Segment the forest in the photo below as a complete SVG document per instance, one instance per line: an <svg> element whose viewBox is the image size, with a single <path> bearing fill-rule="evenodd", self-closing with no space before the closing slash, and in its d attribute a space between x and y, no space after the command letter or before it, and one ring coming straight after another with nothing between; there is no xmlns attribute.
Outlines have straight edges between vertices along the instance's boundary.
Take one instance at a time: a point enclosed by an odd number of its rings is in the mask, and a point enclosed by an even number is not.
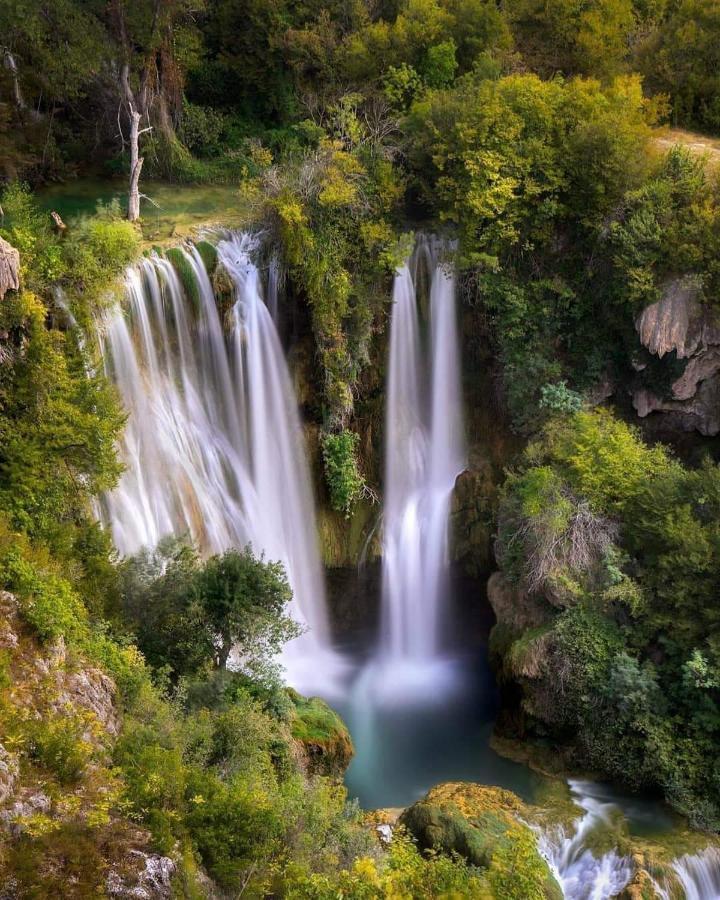
<svg viewBox="0 0 720 900"><path fill-rule="evenodd" d="M707 0L0 0L0 898L332 898L554 900L720 900L720 1Z"/></svg>

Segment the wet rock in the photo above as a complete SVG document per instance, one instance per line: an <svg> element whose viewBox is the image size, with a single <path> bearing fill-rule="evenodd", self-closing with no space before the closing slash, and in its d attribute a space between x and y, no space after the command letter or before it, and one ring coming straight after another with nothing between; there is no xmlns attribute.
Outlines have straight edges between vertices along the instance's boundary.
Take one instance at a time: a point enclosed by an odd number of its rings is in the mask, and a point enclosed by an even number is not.
<svg viewBox="0 0 720 900"><path fill-rule="evenodd" d="M492 561L492 540L494 528L494 514L497 497L497 488L491 463L477 454L470 461L469 468L457 477L452 499L450 522L452 537L451 543L454 558L468 575L476 577L487 571Z"/></svg>
<svg viewBox="0 0 720 900"><path fill-rule="evenodd" d="M19 251L1 237L0 238L0 300L2 300L8 290L19 290L20 257Z"/></svg>

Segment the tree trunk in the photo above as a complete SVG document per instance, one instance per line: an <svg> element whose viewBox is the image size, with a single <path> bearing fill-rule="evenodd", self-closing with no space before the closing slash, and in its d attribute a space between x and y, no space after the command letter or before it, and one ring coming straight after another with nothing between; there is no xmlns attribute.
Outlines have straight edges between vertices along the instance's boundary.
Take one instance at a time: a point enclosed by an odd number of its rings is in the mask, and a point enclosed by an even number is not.
<svg viewBox="0 0 720 900"><path fill-rule="evenodd" d="M139 181L144 159L139 154L139 139L141 114L135 109L134 103L129 102L130 120L130 175L128 209L128 220L134 222L138 220L140 215L140 202Z"/></svg>

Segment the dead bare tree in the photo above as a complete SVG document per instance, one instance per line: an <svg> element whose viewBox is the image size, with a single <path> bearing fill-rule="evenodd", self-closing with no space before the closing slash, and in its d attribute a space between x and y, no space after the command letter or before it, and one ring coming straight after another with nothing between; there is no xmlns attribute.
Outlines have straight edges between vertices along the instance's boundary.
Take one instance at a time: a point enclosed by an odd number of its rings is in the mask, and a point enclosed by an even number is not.
<svg viewBox="0 0 720 900"><path fill-rule="evenodd" d="M571 504L571 510L563 526L558 527L554 511L550 510L533 517L523 517L516 521L504 545L496 548L499 558L511 553L518 544L522 549L523 565L523 584L530 594L549 590L552 584L553 577L563 572L586 578L601 561L613 543L618 531L616 523L593 512L586 500L580 500L568 494L564 499Z"/></svg>
<svg viewBox="0 0 720 900"><path fill-rule="evenodd" d="M138 220L140 215L140 202L141 196L139 188L140 177L144 161L144 157L140 155L140 136L152 130L152 126L140 127L143 116L148 114L145 95L145 85L141 86L139 99L130 86L129 63L124 63L122 68L121 77L123 96L130 125L129 137L130 167L128 206L128 220L134 222Z"/></svg>

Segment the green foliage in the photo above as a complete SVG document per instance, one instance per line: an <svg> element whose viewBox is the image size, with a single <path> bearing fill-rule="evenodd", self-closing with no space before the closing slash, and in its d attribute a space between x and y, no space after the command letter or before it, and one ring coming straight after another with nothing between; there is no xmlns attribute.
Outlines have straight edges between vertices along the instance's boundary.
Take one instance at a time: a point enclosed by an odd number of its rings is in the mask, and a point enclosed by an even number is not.
<svg viewBox="0 0 720 900"><path fill-rule="evenodd" d="M661 788L670 802L697 822L716 828L720 818L720 802L713 764L720 739L720 698L717 675L720 622L713 600L718 573L720 469L708 460L696 470L686 469L661 446L647 447L635 430L604 411L579 413L547 424L541 439L529 445L520 471L509 477L501 507L498 555L507 574L531 584L562 612L551 615L541 667L541 682L524 683L531 698L525 708L558 738L572 742L578 762L638 786ZM574 533L569 556L558 551L568 528L568 502L573 509L588 505L587 521L594 527ZM588 551L578 555L579 534L583 534ZM512 655L514 645L498 646L499 651ZM555 548L546 567L547 545Z"/></svg>
<svg viewBox="0 0 720 900"><path fill-rule="evenodd" d="M455 222L460 229L467 259L493 268L514 244L529 249L546 243L559 216L582 221L610 210L643 170L646 138L645 107L639 79L620 79L604 90L594 81L544 82L534 75L514 75L494 81L463 78L453 90L432 92L414 104L409 121L417 169L421 172L441 218Z"/></svg>
<svg viewBox="0 0 720 900"><path fill-rule="evenodd" d="M368 362L368 347L375 323L380 315L400 237L390 223L402 190L398 173L390 164L383 144L385 128L393 124L381 119L373 132L359 109L362 98L355 94L346 94L328 110L329 118L326 135L317 147L271 170L263 183L255 186L261 200L259 213L279 239L292 283L307 300L322 371L322 417L327 431L341 431L353 412L353 391L363 365Z"/></svg>
<svg viewBox="0 0 720 900"><path fill-rule="evenodd" d="M124 562L122 596L125 616L135 629L139 647L156 668L167 667L173 678L197 673L210 664L224 669L232 648L237 648L243 660L243 667L257 677L275 678L273 659L285 642L298 635L298 627L284 612L292 596L282 565L255 558L250 549L227 551L202 563L191 548L172 542L159 546L153 554L147 551Z"/></svg>
<svg viewBox="0 0 720 900"><path fill-rule="evenodd" d="M408 837L399 832L394 837L386 861L380 863L368 856L358 858L352 867L333 874L310 874L297 867L288 867L285 873L285 896L294 900L331 900L339 896L353 900L380 900L387 897L410 897L426 900L455 897L484 899L489 896L487 887L478 870L467 865L462 859L433 853L421 854Z"/></svg>
<svg viewBox="0 0 720 900"><path fill-rule="evenodd" d="M582 73L607 78L625 70L629 44L637 27L632 0L593 0L587 3L578 3L573 0L550 0L546 4L534 0L508 0L507 15L522 53L534 69L548 77L559 70L567 74Z"/></svg>
<svg viewBox="0 0 720 900"><path fill-rule="evenodd" d="M95 754L92 744L83 737L84 731L91 727L89 722L77 715L70 714L35 723L31 726L29 753L42 766L52 771L61 784L73 784L80 779Z"/></svg>
<svg viewBox="0 0 720 900"><path fill-rule="evenodd" d="M619 279L624 283L630 302L637 305L651 303L659 299L662 287L680 273L685 274L684 282L687 288L696 291L701 299L714 297L718 287L720 275L718 264L718 222L720 218L720 197L717 186L710 178L702 159L692 156L688 151L678 147L669 152L657 174L639 189L628 194L616 219L610 226L610 242Z"/></svg>
<svg viewBox="0 0 720 900"><path fill-rule="evenodd" d="M91 497L114 484L120 470L115 454L115 443L123 418L112 392L102 376L87 377L81 359L64 334L45 327L46 308L36 295L24 292L5 301L2 311L2 326L11 336L11 346L15 346L14 365L3 366L0 375L0 446L0 504L8 513L14 525L41 539L59 543L67 527L87 512Z"/></svg>
<svg viewBox="0 0 720 900"><path fill-rule="evenodd" d="M652 30L640 47L639 64L653 90L670 94L675 122L716 132L720 132L720 11L714 0L682 0L682 2L668 4L668 15L658 28Z"/></svg>
<svg viewBox="0 0 720 900"><path fill-rule="evenodd" d="M357 454L358 434L347 429L337 434L325 434L322 440L322 448L326 479L330 493L330 500L332 508L349 516L357 500L362 496L365 485L364 479L359 469Z"/></svg>
<svg viewBox="0 0 720 900"><path fill-rule="evenodd" d="M579 411L582 407L582 398L578 393L568 388L565 381L560 381L554 384L546 384L541 387L540 392L539 408L548 410L552 413L564 415L572 414Z"/></svg>

